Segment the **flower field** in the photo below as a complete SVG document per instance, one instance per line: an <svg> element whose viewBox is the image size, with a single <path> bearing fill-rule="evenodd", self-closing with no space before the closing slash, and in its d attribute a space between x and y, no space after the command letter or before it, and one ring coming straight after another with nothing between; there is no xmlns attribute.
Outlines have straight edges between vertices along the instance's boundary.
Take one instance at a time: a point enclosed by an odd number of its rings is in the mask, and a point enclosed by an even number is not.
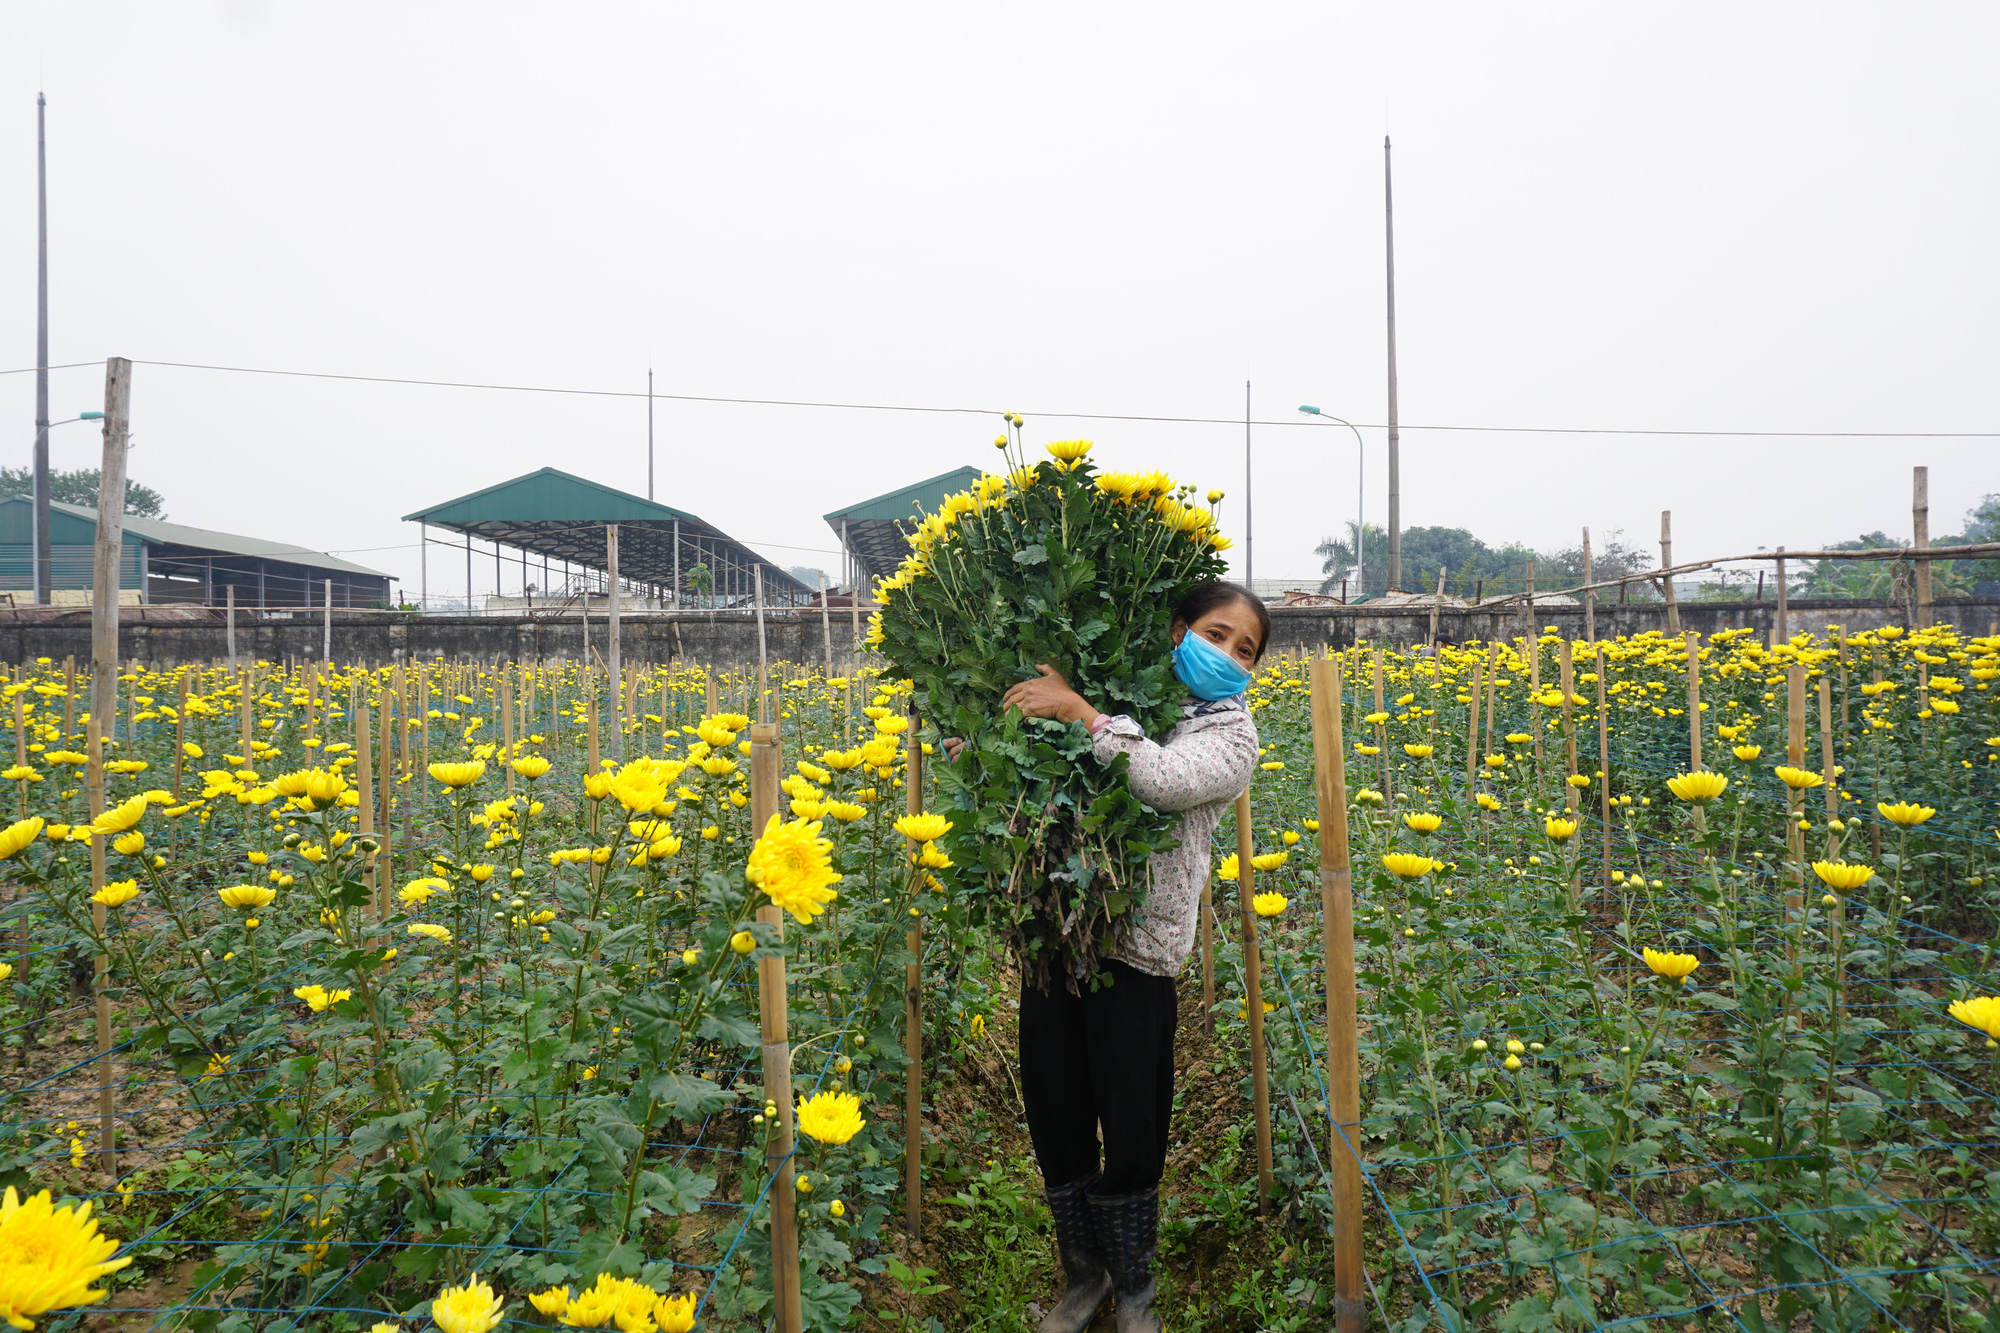
<svg viewBox="0 0 2000 1333"><path fill-rule="evenodd" d="M929 728L899 681L776 664L766 698L778 742L754 747L755 673L458 664L127 671L95 765L82 681L45 661L8 684L18 744L6 854L5 1175L29 1202L0 1218L0 1305L37 1325L241 1329L760 1328L771 1322L774 1250L797 1245L804 1327L1025 1329L1048 1244L1004 1072L1013 964L982 927L923 800ZM1701 644L1693 678L1680 640L1651 636L1587 646L1544 636L1415 653L1350 650L1341 659L1360 1010L1369 1325L1390 1328L1980 1328L1992 1306L2000 1232L2000 1005L1990 946L2000 905L2000 641L1935 630L1765 644L1727 633ZM1181 1135L1218 1134L1169 1185L1162 1244L1169 1327L1219 1330L1328 1327L1329 1125L1313 745L1303 662L1271 661L1252 695L1266 755L1251 797L1251 867L1217 880L1212 1106L1183 1105ZM1233 897L1252 878L1270 1087L1273 1196L1257 1218L1246 957ZM923 1013L924 1248L904 1231L907 1004ZM73 1282L28 1283L11 1250L59 1230ZM117 1259L79 1239L70 1200L87 1200ZM1200 959L1183 979L1183 1028L1199 1028ZM787 1044L792 1087L765 1082L773 1039ZM1269 1261L1217 1267L1214 1242Z"/></svg>

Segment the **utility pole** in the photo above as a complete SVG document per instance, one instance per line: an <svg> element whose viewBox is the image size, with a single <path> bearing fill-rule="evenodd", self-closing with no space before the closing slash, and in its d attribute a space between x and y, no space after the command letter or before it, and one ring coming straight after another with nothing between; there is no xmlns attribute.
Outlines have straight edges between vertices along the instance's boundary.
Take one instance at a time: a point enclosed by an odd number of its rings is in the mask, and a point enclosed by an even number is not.
<svg viewBox="0 0 2000 1333"><path fill-rule="evenodd" d="M1387 282L1387 419L1388 463L1388 588L1392 591L1400 590L1401 562L1399 442L1398 418L1392 187L1389 136L1384 135L1386 268Z"/></svg>
<svg viewBox="0 0 2000 1333"><path fill-rule="evenodd" d="M35 441L33 455L33 510L35 603L43 606L51 603L50 485L48 439L50 428L49 403L48 238L46 196L45 95L38 92L37 158L38 172L38 309ZM110 424L108 416L104 428L109 438Z"/></svg>
<svg viewBox="0 0 2000 1333"><path fill-rule="evenodd" d="M1251 456L1251 382L1246 379L1245 388L1245 479L1244 584L1255 596L1252 561L1252 479Z"/></svg>
<svg viewBox="0 0 2000 1333"><path fill-rule="evenodd" d="M647 414L648 438L648 482L647 497L649 501L654 501L654 439L653 416L653 370L649 367L648 374Z"/></svg>

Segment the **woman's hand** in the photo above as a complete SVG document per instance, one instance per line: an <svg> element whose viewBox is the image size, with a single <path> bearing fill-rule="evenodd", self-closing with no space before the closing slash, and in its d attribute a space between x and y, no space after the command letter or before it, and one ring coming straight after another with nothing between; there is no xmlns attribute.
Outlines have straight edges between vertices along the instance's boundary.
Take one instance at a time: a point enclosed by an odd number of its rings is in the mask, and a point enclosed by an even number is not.
<svg viewBox="0 0 2000 1333"><path fill-rule="evenodd" d="M1025 716L1091 724L1100 713L1072 689L1062 675L1049 665L1041 664L1037 668L1041 676L1018 683L1010 688L1003 697L1003 709L1017 709Z"/></svg>
<svg viewBox="0 0 2000 1333"><path fill-rule="evenodd" d="M945 737L941 743L948 763L956 763L965 747L965 741L958 737Z"/></svg>

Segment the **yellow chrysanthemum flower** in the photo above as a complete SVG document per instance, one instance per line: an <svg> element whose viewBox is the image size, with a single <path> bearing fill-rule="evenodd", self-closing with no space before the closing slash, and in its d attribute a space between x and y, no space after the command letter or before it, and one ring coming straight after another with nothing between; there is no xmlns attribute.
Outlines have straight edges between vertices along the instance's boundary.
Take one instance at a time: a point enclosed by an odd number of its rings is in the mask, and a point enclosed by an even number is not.
<svg viewBox="0 0 2000 1333"><path fill-rule="evenodd" d="M653 1315L661 1333L690 1333L695 1325L696 1294L690 1292L677 1295L663 1295L658 1298L654 1308Z"/></svg>
<svg viewBox="0 0 2000 1333"><path fill-rule="evenodd" d="M1874 874L1874 868L1868 865L1839 862L1815 861L1811 865L1818 878L1829 887L1842 892L1850 892L1865 885Z"/></svg>
<svg viewBox="0 0 2000 1333"><path fill-rule="evenodd" d="M2000 997L1972 997L1951 1003L1948 1011L1953 1018L1984 1033L1991 1039L2000 1040Z"/></svg>
<svg viewBox="0 0 2000 1333"><path fill-rule="evenodd" d="M1403 748L1406 754L1413 758L1422 759L1431 757L1434 752L1434 746L1427 744L1405 744Z"/></svg>
<svg viewBox="0 0 2000 1333"><path fill-rule="evenodd" d="M107 835L122 833L135 827L143 817L151 803L148 795L142 794L130 798L116 806L108 808L92 822L95 833Z"/></svg>
<svg viewBox="0 0 2000 1333"><path fill-rule="evenodd" d="M407 928L408 934L432 939L442 943L450 943L453 938L452 932L446 926L430 923L412 923Z"/></svg>
<svg viewBox="0 0 2000 1333"><path fill-rule="evenodd" d="M119 1242L99 1235L88 1202L56 1209L46 1188L23 1202L12 1185L0 1201L0 1316L17 1329L33 1329L33 1318L51 1310L93 1304L106 1298L106 1290L91 1288L91 1283L132 1263L129 1256L112 1259Z"/></svg>
<svg viewBox="0 0 2000 1333"><path fill-rule="evenodd" d="M1261 893L1254 895L1252 902L1253 908L1257 915L1264 917L1274 917L1282 914L1288 908L1288 900L1284 895L1276 893Z"/></svg>
<svg viewBox="0 0 2000 1333"><path fill-rule="evenodd" d="M500 1321L504 1302L475 1272L467 1283L459 1287L446 1286L433 1298L430 1315L444 1333L489 1333Z"/></svg>
<svg viewBox="0 0 2000 1333"><path fill-rule="evenodd" d="M906 815L898 819L894 826L897 832L916 842L930 842L940 837L955 826L942 815L928 813L913 815Z"/></svg>
<svg viewBox="0 0 2000 1333"><path fill-rule="evenodd" d="M140 891L135 881L128 879L107 884L91 895L90 901L108 907L118 907L138 896Z"/></svg>
<svg viewBox="0 0 2000 1333"><path fill-rule="evenodd" d="M1759 758L1762 752L1762 747L1754 744L1742 744L1734 747L1732 752L1739 761L1747 763L1752 762Z"/></svg>
<svg viewBox="0 0 2000 1333"><path fill-rule="evenodd" d="M1699 966L1699 959L1696 955L1656 950L1649 947L1642 949L1642 955L1649 968L1657 975L1671 980L1679 984Z"/></svg>
<svg viewBox="0 0 2000 1333"><path fill-rule="evenodd" d="M1565 842L1574 835L1578 826L1577 821L1561 819L1553 816L1545 817L1545 833L1552 841Z"/></svg>
<svg viewBox="0 0 2000 1333"><path fill-rule="evenodd" d="M1878 803L1878 811L1883 817L1896 824L1906 828L1915 826L1933 817L1936 812L1934 808L1907 802L1898 802L1893 804Z"/></svg>
<svg viewBox="0 0 2000 1333"><path fill-rule="evenodd" d="M1049 442L1045 447L1050 456L1065 465L1073 465L1087 455L1093 445L1093 441L1078 439Z"/></svg>
<svg viewBox="0 0 2000 1333"><path fill-rule="evenodd" d="M1403 816L1404 822L1409 829L1421 834L1435 833L1441 826L1441 816L1431 812L1410 812Z"/></svg>
<svg viewBox="0 0 2000 1333"><path fill-rule="evenodd" d="M1720 796L1728 785L1728 779L1721 774L1708 769L1676 776L1668 780L1667 785L1671 793L1680 800L1698 804L1703 804Z"/></svg>
<svg viewBox="0 0 2000 1333"><path fill-rule="evenodd" d="M770 900L802 923L809 923L838 895L832 887L843 877L831 870L832 841L820 836L821 823L801 820L785 823L774 815L751 851L745 870L747 876Z"/></svg>
<svg viewBox="0 0 2000 1333"><path fill-rule="evenodd" d="M866 1124L860 1113L861 1104L859 1096L850 1093L829 1091L798 1099L796 1117L798 1130L823 1145L836 1146L847 1143L857 1135Z"/></svg>
<svg viewBox="0 0 2000 1333"><path fill-rule="evenodd" d="M247 885L239 885L217 891L218 897L228 907L246 910L256 910L267 906L275 897L276 891L268 887Z"/></svg>
<svg viewBox="0 0 2000 1333"><path fill-rule="evenodd" d="M1399 878L1416 879L1428 874L1439 867L1439 863L1427 856L1409 853L1397 852L1383 855L1381 859L1384 867Z"/></svg>
<svg viewBox="0 0 2000 1333"><path fill-rule="evenodd" d="M15 822L0 832L0 860L10 859L16 856L39 837L45 826L44 820L37 816Z"/></svg>
<svg viewBox="0 0 2000 1333"><path fill-rule="evenodd" d="M1217 877L1224 882L1236 882L1239 878L1239 862L1236 854L1230 854L1222 859L1217 868Z"/></svg>
<svg viewBox="0 0 2000 1333"><path fill-rule="evenodd" d="M1789 788L1794 791L1801 791L1822 785L1825 779L1821 773L1785 765L1774 768L1774 773Z"/></svg>
<svg viewBox="0 0 2000 1333"><path fill-rule="evenodd" d="M551 762L545 757L537 755L526 755L512 761L512 767L517 774L531 780L540 778L550 770Z"/></svg>
<svg viewBox="0 0 2000 1333"><path fill-rule="evenodd" d="M450 788L456 789L471 785L482 777L485 771L485 764L483 759L459 762L438 761L431 764L428 771L432 778Z"/></svg>

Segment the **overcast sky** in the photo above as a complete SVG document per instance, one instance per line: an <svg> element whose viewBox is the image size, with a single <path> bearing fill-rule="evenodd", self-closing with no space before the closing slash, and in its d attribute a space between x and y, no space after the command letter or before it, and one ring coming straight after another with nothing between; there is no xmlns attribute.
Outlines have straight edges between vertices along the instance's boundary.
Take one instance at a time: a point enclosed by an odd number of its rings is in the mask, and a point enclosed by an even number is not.
<svg viewBox="0 0 2000 1333"><path fill-rule="evenodd" d="M2000 150L2000 9L1988 4L860 5L7 3L0 31L0 370L34 365L34 96L49 95L52 361L148 360L643 392L649 365L661 393L1020 410L1031 442L1087 433L1103 461L1226 488L1225 527L1242 542L1243 426L1060 421L1042 412L1241 418L1252 380L1256 427L1255 562L1259 578L1316 572L1313 547L1356 508L1354 436L1295 414L1302 402L1369 424L1385 419L1382 135L1394 134L1405 525L1446 524L1555 549L1615 527L1648 544L1671 507L1682 558L1909 529L1910 465L1929 464L1935 533L2000 484L2000 440L1780 439L1436 432L1423 425L1907 432L2000 431ZM134 476L166 493L171 519L342 552L417 586L416 529L401 514L547 464L644 493L645 400L390 386L139 366L133 378ZM837 567L823 513L965 463L991 465L996 417L658 402L658 495L789 563ZM32 448L33 375L0 375L0 430L22 464ZM101 367L55 373L55 417L100 405ZM79 424L55 430L56 466L95 466L97 432ZM1368 518L1385 517L1384 432L1366 428ZM432 559L432 592L462 591L462 559Z"/></svg>

